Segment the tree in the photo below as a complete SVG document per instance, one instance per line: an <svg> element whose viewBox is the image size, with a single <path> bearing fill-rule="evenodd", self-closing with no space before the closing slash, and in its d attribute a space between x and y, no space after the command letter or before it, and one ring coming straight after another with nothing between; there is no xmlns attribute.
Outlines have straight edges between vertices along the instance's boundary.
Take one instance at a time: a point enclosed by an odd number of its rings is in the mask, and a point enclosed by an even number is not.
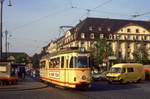
<svg viewBox="0 0 150 99"><path fill-rule="evenodd" d="M32 58L31 61L32 59L33 68L39 68L40 55L36 53L32 56Z"/></svg>
<svg viewBox="0 0 150 99"><path fill-rule="evenodd" d="M17 56L16 54L15 62L18 63L27 63L28 59L26 58L28 58L26 54L18 54Z"/></svg>
<svg viewBox="0 0 150 99"><path fill-rule="evenodd" d="M133 54L134 62L140 63L144 64L148 62L148 47L147 49L144 43L143 43L136 49L135 49L133 53L131 54Z"/></svg>
<svg viewBox="0 0 150 99"><path fill-rule="evenodd" d="M95 65L102 64L104 59L108 59L108 56L112 56L114 54L111 46L109 42L105 39L99 39L101 40L97 40L94 44L91 49L91 56L94 60Z"/></svg>

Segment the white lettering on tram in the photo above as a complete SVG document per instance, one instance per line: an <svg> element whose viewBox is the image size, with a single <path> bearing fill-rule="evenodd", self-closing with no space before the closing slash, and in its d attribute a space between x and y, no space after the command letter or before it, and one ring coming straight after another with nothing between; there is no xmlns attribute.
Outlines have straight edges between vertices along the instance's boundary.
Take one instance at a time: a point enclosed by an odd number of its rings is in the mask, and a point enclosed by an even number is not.
<svg viewBox="0 0 150 99"><path fill-rule="evenodd" d="M60 77L60 72L49 72L49 77L54 78L55 78L59 79Z"/></svg>

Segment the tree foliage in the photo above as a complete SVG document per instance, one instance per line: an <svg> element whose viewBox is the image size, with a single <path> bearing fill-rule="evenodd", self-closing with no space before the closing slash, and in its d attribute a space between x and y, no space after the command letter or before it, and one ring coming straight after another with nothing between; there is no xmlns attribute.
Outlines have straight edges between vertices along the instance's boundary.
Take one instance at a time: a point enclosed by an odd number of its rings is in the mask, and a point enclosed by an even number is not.
<svg viewBox="0 0 150 99"><path fill-rule="evenodd" d="M25 54L20 54L16 56L15 61L17 63L27 63L28 59L27 60L27 55Z"/></svg>
<svg viewBox="0 0 150 99"><path fill-rule="evenodd" d="M103 60L108 58L108 56L112 56L114 53L111 46L107 40L105 39L99 39L101 40L97 40L93 45L91 49L91 56L94 60L94 62L96 65L104 63L103 62Z"/></svg>
<svg viewBox="0 0 150 99"><path fill-rule="evenodd" d="M32 56L32 58L31 61L32 59L33 68L39 68L40 55L36 53Z"/></svg>
<svg viewBox="0 0 150 99"><path fill-rule="evenodd" d="M147 49L144 43L143 43L136 49L135 49L133 53L131 54L133 54L134 62L136 62L144 64L148 62L148 47Z"/></svg>

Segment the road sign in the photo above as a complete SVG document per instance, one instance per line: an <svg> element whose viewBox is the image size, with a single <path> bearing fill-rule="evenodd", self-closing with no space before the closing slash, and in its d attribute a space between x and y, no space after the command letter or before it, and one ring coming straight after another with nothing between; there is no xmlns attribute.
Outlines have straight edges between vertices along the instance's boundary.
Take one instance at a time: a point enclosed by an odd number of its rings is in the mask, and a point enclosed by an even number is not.
<svg viewBox="0 0 150 99"><path fill-rule="evenodd" d="M116 60L118 58L115 56L109 56L108 59L111 60Z"/></svg>

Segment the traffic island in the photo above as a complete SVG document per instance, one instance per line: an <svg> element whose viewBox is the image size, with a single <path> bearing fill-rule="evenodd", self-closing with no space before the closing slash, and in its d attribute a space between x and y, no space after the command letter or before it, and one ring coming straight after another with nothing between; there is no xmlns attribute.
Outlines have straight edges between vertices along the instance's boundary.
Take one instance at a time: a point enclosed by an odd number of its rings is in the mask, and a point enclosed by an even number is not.
<svg viewBox="0 0 150 99"><path fill-rule="evenodd" d="M19 91L28 90L32 90L44 88L48 87L48 85L46 84L40 83L42 82L30 81L21 81L23 82L19 82L15 85L8 85L0 86L0 91Z"/></svg>

